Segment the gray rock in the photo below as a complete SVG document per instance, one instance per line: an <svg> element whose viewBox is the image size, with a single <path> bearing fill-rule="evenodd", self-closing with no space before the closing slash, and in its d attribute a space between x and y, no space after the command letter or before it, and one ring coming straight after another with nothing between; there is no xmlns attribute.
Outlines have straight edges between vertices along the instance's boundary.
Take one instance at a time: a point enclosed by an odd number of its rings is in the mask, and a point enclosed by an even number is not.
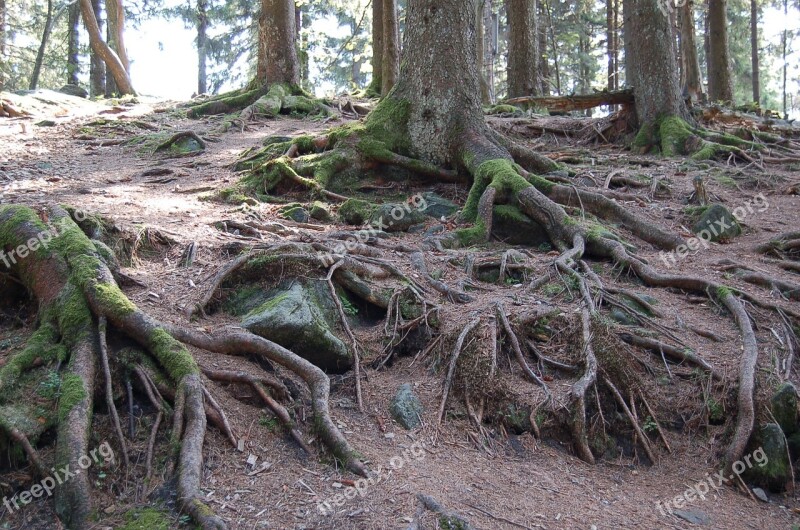
<svg viewBox="0 0 800 530"><path fill-rule="evenodd" d="M614 307L610 312L609 316L613 320L619 323L624 325L635 326L639 325L639 323L636 318L635 318L627 312L621 309Z"/></svg>
<svg viewBox="0 0 800 530"><path fill-rule="evenodd" d="M309 221L310 217L309 213L306 209L301 206L297 204L292 204L284 207L280 210L281 216L286 219L301 223L305 223Z"/></svg>
<svg viewBox="0 0 800 530"><path fill-rule="evenodd" d="M699 525L708 525L711 521L709 516L703 512L694 510L681 510L677 509L672 511L674 515L683 519L691 523Z"/></svg>
<svg viewBox="0 0 800 530"><path fill-rule="evenodd" d="M763 489L757 487L752 489L753 494L760 500L764 502L769 502L769 499L766 493Z"/></svg>
<svg viewBox="0 0 800 530"><path fill-rule="evenodd" d="M352 356L346 345L334 332L338 316L326 283L322 281L308 281L284 284L270 291L267 300L244 317L242 326L252 332L291 350L324 370L335 373L345 372L352 364Z"/></svg>
<svg viewBox="0 0 800 530"><path fill-rule="evenodd" d="M371 216L375 209L374 205L366 201L358 199L351 198L342 203L338 211L339 216L344 223L351 225L363 225Z"/></svg>
<svg viewBox="0 0 800 530"><path fill-rule="evenodd" d="M424 221L424 216L420 211L409 204L387 203L378 206L372 214L370 218L370 225L376 228L381 229L387 232L401 232L408 231L411 227Z"/></svg>
<svg viewBox="0 0 800 530"><path fill-rule="evenodd" d="M415 394L410 383L406 383L401 386L390 407L390 411L397 422L407 430L411 430L419 425L423 409L420 400Z"/></svg>
<svg viewBox="0 0 800 530"><path fill-rule="evenodd" d="M421 211L424 215L438 219L442 217L449 217L458 211L459 207L454 203L432 192L426 192L421 195L426 205L425 209Z"/></svg>
<svg viewBox="0 0 800 530"><path fill-rule="evenodd" d="M704 210L699 219L693 226L692 231L697 235L705 239L712 241L720 241L729 240L736 236L740 235L742 231L739 224L729 210L724 206L720 204L713 204Z"/></svg>
<svg viewBox="0 0 800 530"><path fill-rule="evenodd" d="M323 203L319 201L315 201L312 205L309 213L311 218L323 222L330 222L333 220L333 216L327 206Z"/></svg>
<svg viewBox="0 0 800 530"><path fill-rule="evenodd" d="M77 85L71 84L66 84L59 89L58 92L77 97L82 98L88 98L89 94L87 90Z"/></svg>
<svg viewBox="0 0 800 530"><path fill-rule="evenodd" d="M770 403L771 412L775 420L780 426L784 433L788 436L798 431L798 417L797 413L798 399L798 395L797 390L792 383L787 382L782 384L771 398Z"/></svg>
<svg viewBox="0 0 800 530"><path fill-rule="evenodd" d="M792 473L785 436L779 425L774 423L767 423L756 429L748 445L746 454L753 455L750 460L753 467L746 468L742 475L747 481L773 492L782 492L791 479ZM757 460L754 455L760 456ZM759 465L759 460L764 465Z"/></svg>

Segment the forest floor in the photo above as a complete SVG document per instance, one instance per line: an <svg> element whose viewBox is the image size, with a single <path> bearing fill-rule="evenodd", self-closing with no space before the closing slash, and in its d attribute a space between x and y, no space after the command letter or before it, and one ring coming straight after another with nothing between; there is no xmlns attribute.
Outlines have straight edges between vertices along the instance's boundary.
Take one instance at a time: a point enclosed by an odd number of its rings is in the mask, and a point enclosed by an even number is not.
<svg viewBox="0 0 800 530"><path fill-rule="evenodd" d="M667 385L652 400L660 411L672 406L683 415L684 424L665 431L673 452L659 451L656 465L639 465L634 444L616 458L588 466L571 453L570 447L546 436L538 440L530 434L496 434L491 450L478 449L469 436L470 424L464 417L448 417L440 428L435 425L443 378L425 359L402 357L387 369L375 370L365 363L364 414L356 408L352 375L333 379L330 412L352 444L372 466L399 468L335 508L334 514L322 514L317 505L346 492L357 477L336 468L329 458L306 457L259 406L235 399L242 389L209 381L210 390L226 411L243 450L236 449L212 426L206 439L203 492L210 506L235 529L406 529L417 509L416 493L428 494L481 529L692 528L692 517L704 519L707 528L796 528L800 523L800 496L795 492L771 495L768 503L752 499L730 484L688 503L680 517L661 512L657 503L669 502L695 484L714 476L731 426L692 423L699 402L687 385L674 389ZM232 243L251 245L255 241L219 230L214 224L223 220L246 220L241 207L208 198L238 180L231 167L243 150L258 145L268 135L314 134L336 124L285 117L252 123L244 130L233 130L208 143L205 152L190 158L158 159L118 140L157 131L192 130L203 136L216 124L215 120L186 120L161 103L119 107L95 106L85 112L42 110L55 125L34 126L44 115L29 119L0 119L0 202L39 206L56 202L101 215L127 230L155 229L173 240L160 252L141 252L137 264L123 270L144 285L123 288L131 301L165 322L202 329L237 323L220 313L192 322L185 315L232 253ZM601 185L612 171L618 176L657 178L666 188L652 195L650 187L622 190L640 197L628 204L642 216L687 237L690 220L684 212L695 174L704 175L709 191L732 209L763 194L765 206L744 218L744 233L727 244L714 244L677 260L673 271L722 278L717 262L728 257L791 281L791 273L766 265L753 248L771 237L800 227L800 174L796 169L743 169L716 163L702 165L632 153L619 146L587 145L549 135L529 139L528 144L556 159L568 159L577 177ZM659 298L660 323L675 332L735 385L741 342L734 324L709 303L680 293L640 288ZM116 528L144 515L133 506L160 505L160 483L145 487L107 469L92 469L97 528ZM40 499L16 512L0 504L0 528L59 528L51 499ZM399 386L411 381L424 406L422 427L408 432L392 420L388 407ZM456 184L425 185L422 181L405 184L389 183L392 195L432 191L463 205L467 188ZM548 300L510 284L488 286L510 305L563 302L557 295ZM246 359L214 355L192 348L202 365L222 369L251 371L255 365ZM7 324L0 328L0 365L32 330ZM5 460L0 461L0 495L6 495L29 480L26 469L10 470ZM132 456L143 460L149 433L138 410ZM367 350L381 351L381 322L357 331ZM759 330L762 364L779 350L768 329ZM278 203L251 206L263 220L279 220ZM190 242L198 243L198 256L191 267L179 267L180 256ZM99 416L95 444L114 439L109 422ZM711 331L724 340L715 343L685 330L685 324ZM430 252L427 264L450 275L445 257ZM664 263L656 251L643 244L638 252L658 267ZM410 246L420 245L421 234L401 233L391 237ZM549 268L553 255L532 249L542 271ZM756 287L730 279L742 291L757 293ZM423 516L421 528L435 528L431 513ZM142 175L154 167L172 170L158 176ZM173 513L169 527L181 527L186 521ZM320 225L320 231L344 228L336 222ZM305 201L309 195L297 189L292 198ZM299 421L301 431L311 438L308 422ZM119 407L125 424L128 419L127 406ZM308 229L294 226L298 239ZM265 461L269 469L252 474ZM303 404L294 410L302 421Z"/></svg>

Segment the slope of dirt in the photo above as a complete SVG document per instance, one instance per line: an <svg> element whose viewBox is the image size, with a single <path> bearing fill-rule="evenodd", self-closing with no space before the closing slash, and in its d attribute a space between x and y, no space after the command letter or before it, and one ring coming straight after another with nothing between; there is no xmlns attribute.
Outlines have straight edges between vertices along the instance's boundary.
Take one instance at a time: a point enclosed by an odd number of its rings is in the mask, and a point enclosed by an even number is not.
<svg viewBox="0 0 800 530"><path fill-rule="evenodd" d="M663 388L656 409L674 408L682 424L670 421L666 432L673 454L660 449L656 466L637 465L641 459L634 443L616 459L589 466L571 454L569 446L545 435L541 441L529 434L513 435L489 426L492 443L484 449L475 445L469 421L460 414L448 415L440 428L436 423L443 378L429 360L407 357L380 371L365 367L363 415L356 407L352 374L334 378L331 400L334 420L372 468L397 468L353 495L354 476L338 469L329 458L305 457L258 406L241 403L243 388L210 383L213 393L228 414L234 432L243 442L243 452L234 448L212 427L206 439L203 491L211 507L235 529L364 529L407 528L417 510L416 493L426 494L468 518L478 528L693 528L685 518L662 513L656 503L670 501L693 485L714 475L729 432L703 422L702 400L685 393L685 386ZM190 122L162 106L137 104L115 113L59 117L51 127L35 126L32 120L0 120L0 204L68 204L111 220L121 228L141 235L145 226L173 240L163 252L140 250L138 262L124 271L143 285L124 288L131 300L160 319L202 330L238 324L218 315L190 322L184 314L201 296L227 257L258 241L218 230L213 224L224 219L247 220L241 206L209 200L211 194L237 181L230 167L242 150L258 144L266 136L320 132L332 124L286 118L256 123L208 142L206 152L194 157L160 159L121 142L136 135L162 131L192 130L203 136L214 126L214 120ZM613 146L581 146L553 137L537 139L533 146L550 156L571 161L578 178L602 184L608 176L657 178L669 187L669 194L644 188L621 190L639 197L626 203L644 217L683 235L689 235L685 208L695 174L705 176L709 191L732 209L763 196L763 208L746 217L743 235L726 244L716 244L676 260L670 271L725 279L741 290L763 297L778 296L727 276L716 264L729 258L790 281L792 274L763 261L754 248L774 235L800 227L797 171L745 169L636 156ZM653 295L663 316L659 320L732 382L736 380L741 343L735 326L706 301L672 291L644 289L621 276L616 283ZM729 484L684 508L707 519L708 528L790 528L799 523L800 502L794 493L771 496L769 504L753 500ZM144 487L106 469L93 469L98 528L120 527L131 518L130 508L170 499L157 482ZM391 419L388 405L401 384L411 381L424 406L423 427L408 433ZM0 505L0 524L4 528L58 528L51 500L40 499L16 512ZM490 287L511 306L564 302L564 293L547 298L510 283ZM466 189L453 184L429 186L418 183L393 185L392 195L432 190L463 205ZM192 350L202 365L222 369L254 371L253 362ZM0 490L4 496L25 484L27 473L0 463ZM758 330L762 359L783 355L777 337L768 328ZM136 410L134 460L143 459L149 430L141 412ZM8 326L0 330L0 361L28 331ZM383 325L357 331L369 351L380 351ZM450 283L459 280L459 272L448 268L446 255L427 255L429 269L441 269ZM530 253L535 270L545 274L553 258L544 250ZM179 267L182 252L190 242L197 242L199 253L192 267ZM263 204L251 207L264 220L277 219L278 204ZM638 253L659 267L667 262L643 244ZM246 460L253 454L269 468L254 475ZM713 342L687 330L687 326L713 332L722 342ZM302 403L296 411L305 436L312 438ZM408 245L419 245L420 235L404 234L393 237ZM445 321L443 333L457 332L463 320ZM535 387L516 377L517 392L535 392ZM423 513L420 528L434 528L434 515ZM114 440L109 427L98 432L97 441ZM182 527L186 520L171 514L168 527ZM483 302L479 300L459 310L465 317ZM325 501L343 501L331 510L319 509ZM144 174L154 168L171 170L160 175ZM557 379L549 384L556 393L564 386ZM128 410L119 409L127 423ZM327 224L323 230L343 228Z"/></svg>

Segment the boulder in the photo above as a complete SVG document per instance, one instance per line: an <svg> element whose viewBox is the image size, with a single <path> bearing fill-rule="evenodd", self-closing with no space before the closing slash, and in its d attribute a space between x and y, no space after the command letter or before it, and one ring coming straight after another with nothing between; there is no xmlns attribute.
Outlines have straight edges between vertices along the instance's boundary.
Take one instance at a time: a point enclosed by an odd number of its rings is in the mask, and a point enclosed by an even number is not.
<svg viewBox="0 0 800 530"><path fill-rule="evenodd" d="M325 222L330 222L333 220L333 216L325 203L319 201L315 201L312 205L309 213L310 217L318 221Z"/></svg>
<svg viewBox="0 0 800 530"><path fill-rule="evenodd" d="M279 210L281 216L285 219L291 220L300 223L305 223L309 221L310 215L308 211L299 203L291 203L286 205Z"/></svg>
<svg viewBox="0 0 800 530"><path fill-rule="evenodd" d="M757 486L765 488L773 492L781 492L792 479L792 471L787 450L786 439L780 425L773 423L767 423L756 429L748 445L746 455L750 455L751 466L747 467L746 459L742 464L746 467L742 474L743 478Z"/></svg>
<svg viewBox="0 0 800 530"><path fill-rule="evenodd" d="M458 211L459 207L454 203L432 192L423 192L422 197L425 202L426 207L424 210L420 210L424 215L438 219L449 217Z"/></svg>
<svg viewBox="0 0 800 530"><path fill-rule="evenodd" d="M58 92L77 97L82 98L88 98L89 94L87 90L77 85L73 84L66 84L59 89Z"/></svg>
<svg viewBox="0 0 800 530"><path fill-rule="evenodd" d="M701 238L711 241L724 241L729 240L741 234L742 230L732 213L724 206L720 204L713 204L706 208L701 214L699 219L693 226L692 231Z"/></svg>
<svg viewBox="0 0 800 530"><path fill-rule="evenodd" d="M342 373L351 367L353 358L346 344L333 332L337 328L338 314L325 281L294 282L281 285L269 291L266 301L248 313L243 319L242 326L252 332L289 349L326 371L334 373Z"/></svg>
<svg viewBox="0 0 800 530"><path fill-rule="evenodd" d="M420 211L409 204L389 203L385 203L374 209L369 221L370 225L376 228L381 229L387 232L402 232L407 231L413 226L424 222L425 218Z"/></svg>
<svg viewBox="0 0 800 530"><path fill-rule="evenodd" d="M353 199L351 198L342 203L338 212L342 221L350 225L363 225L371 216L376 207L365 200Z"/></svg>
<svg viewBox="0 0 800 530"><path fill-rule="evenodd" d="M421 423L420 419L423 411L422 405L419 399L413 391L411 383L405 383L400 388L392 402L390 407L390 411L395 420L405 429L410 430L416 427Z"/></svg>
<svg viewBox="0 0 800 530"><path fill-rule="evenodd" d="M797 414L798 396L797 390L792 383L786 382L780 386L770 399L770 409L775 420L781 428L787 437L798 432L798 418Z"/></svg>

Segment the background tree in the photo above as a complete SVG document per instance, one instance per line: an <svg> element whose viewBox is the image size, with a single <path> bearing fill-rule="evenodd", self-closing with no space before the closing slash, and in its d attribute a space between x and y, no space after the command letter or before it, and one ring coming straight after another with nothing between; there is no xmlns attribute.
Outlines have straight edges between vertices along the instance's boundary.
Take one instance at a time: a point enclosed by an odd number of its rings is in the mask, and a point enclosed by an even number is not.
<svg viewBox="0 0 800 530"><path fill-rule="evenodd" d="M102 39L102 35L95 16L91 0L79 0L83 19L89 34L90 44L95 53L102 59L107 68L111 71L118 89L122 94L136 94L127 71L117 55Z"/></svg>
<svg viewBox="0 0 800 530"><path fill-rule="evenodd" d="M733 88L728 42L727 0L708 0L708 25L709 29L708 64L708 74L709 96L712 101L733 102Z"/></svg>
<svg viewBox="0 0 800 530"><path fill-rule="evenodd" d="M705 97L697 49L695 27L694 4L693 0L685 0L678 8L678 22L680 33L681 82L683 95L695 102L704 101Z"/></svg>
<svg viewBox="0 0 800 530"><path fill-rule="evenodd" d="M508 0L509 37L508 52L508 98L539 95L541 84L539 73L539 44L537 19L538 7L536 0Z"/></svg>
<svg viewBox="0 0 800 530"><path fill-rule="evenodd" d="M384 4L383 11L383 28L384 34L383 43L382 76L381 74L382 89L381 93L384 95L388 94L395 84L399 75L400 53L400 39L397 0L383 0Z"/></svg>
<svg viewBox="0 0 800 530"><path fill-rule="evenodd" d="M760 14L758 0L750 0L751 7L750 16L751 57L752 77L752 99L755 104L761 104L759 52L759 35L758 26Z"/></svg>
<svg viewBox="0 0 800 530"><path fill-rule="evenodd" d="M95 46L90 46L90 95L95 96L105 96L106 92L106 66L102 57L96 50ZM102 2L101 0L91 0L92 10L95 17L98 32L102 35L104 25ZM82 1L78 1L79 8ZM86 26L85 20L83 25Z"/></svg>
<svg viewBox="0 0 800 530"><path fill-rule="evenodd" d="M71 2L68 8L68 18L67 39L68 43L67 58L67 76L66 83L78 86L80 83L79 77L81 72L80 63L80 7L79 2Z"/></svg>
<svg viewBox="0 0 800 530"><path fill-rule="evenodd" d="M46 16L43 33L41 39L39 48L34 65L33 71L28 89L35 90L37 87L45 52L50 36L52 29L54 14L54 7L53 0L47 0L47 5Z"/></svg>

